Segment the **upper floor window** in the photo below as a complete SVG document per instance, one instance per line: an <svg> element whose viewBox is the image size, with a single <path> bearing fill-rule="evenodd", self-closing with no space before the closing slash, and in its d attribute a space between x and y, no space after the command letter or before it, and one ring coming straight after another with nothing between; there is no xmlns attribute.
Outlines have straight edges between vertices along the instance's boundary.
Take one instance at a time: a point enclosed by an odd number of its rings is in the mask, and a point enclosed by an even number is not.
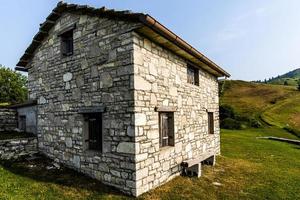
<svg viewBox="0 0 300 200"><path fill-rule="evenodd" d="M69 56L73 54L73 29L68 31L60 35L61 39L61 52L63 56Z"/></svg>
<svg viewBox="0 0 300 200"><path fill-rule="evenodd" d="M188 65L187 68L187 82L191 84L199 86L199 70L196 68L190 65Z"/></svg>
<svg viewBox="0 0 300 200"><path fill-rule="evenodd" d="M160 142L160 147L170 146L174 146L174 113L172 112L160 112L159 115L159 124Z"/></svg>

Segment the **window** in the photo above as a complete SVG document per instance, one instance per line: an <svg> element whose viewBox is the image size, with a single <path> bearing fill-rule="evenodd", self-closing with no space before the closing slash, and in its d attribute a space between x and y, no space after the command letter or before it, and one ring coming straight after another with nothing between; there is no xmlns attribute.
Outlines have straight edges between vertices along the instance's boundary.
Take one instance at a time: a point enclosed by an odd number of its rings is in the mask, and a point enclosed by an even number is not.
<svg viewBox="0 0 300 200"><path fill-rule="evenodd" d="M199 86L199 70L196 68L190 65L188 65L187 68L187 82L191 84Z"/></svg>
<svg viewBox="0 0 300 200"><path fill-rule="evenodd" d="M63 56L69 56L73 54L73 29L68 31L60 35L61 37L61 52Z"/></svg>
<svg viewBox="0 0 300 200"><path fill-rule="evenodd" d="M86 136L86 140L85 140L87 147L88 150L94 150L103 152L102 151L102 139L103 141L102 134L102 114L100 113L88 113L90 114L85 114L85 123L86 129L85 129L88 133Z"/></svg>
<svg viewBox="0 0 300 200"><path fill-rule="evenodd" d="M209 134L214 134L214 116L213 112L208 112L208 130Z"/></svg>
<svg viewBox="0 0 300 200"><path fill-rule="evenodd" d="M170 146L174 146L174 113L172 112L160 112L159 115L159 123L160 141L160 147Z"/></svg>
<svg viewBox="0 0 300 200"><path fill-rule="evenodd" d="M26 116L25 115L21 115L20 117L19 115L19 129L24 132L26 132Z"/></svg>

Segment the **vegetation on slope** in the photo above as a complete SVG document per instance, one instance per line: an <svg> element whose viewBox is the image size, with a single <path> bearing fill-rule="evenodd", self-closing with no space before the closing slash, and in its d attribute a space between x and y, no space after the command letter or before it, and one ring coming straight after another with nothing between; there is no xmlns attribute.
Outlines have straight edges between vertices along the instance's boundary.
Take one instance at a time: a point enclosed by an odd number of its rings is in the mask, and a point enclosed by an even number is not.
<svg viewBox="0 0 300 200"><path fill-rule="evenodd" d="M243 81L224 81L220 84L224 84L222 93L221 94L221 111L224 106L231 107L235 114L235 115L242 116L241 119L254 119L259 120L267 124L276 126L282 128L284 128L300 136L299 132L300 128L300 92L296 88L291 86L271 85L267 84L251 83ZM222 112L221 114L221 121L222 119ZM241 120L235 119L238 121L243 121Z"/></svg>
<svg viewBox="0 0 300 200"><path fill-rule="evenodd" d="M280 76L275 77L268 80L267 83L281 85L289 85L296 86L298 83L300 79L300 68L298 69L296 69Z"/></svg>

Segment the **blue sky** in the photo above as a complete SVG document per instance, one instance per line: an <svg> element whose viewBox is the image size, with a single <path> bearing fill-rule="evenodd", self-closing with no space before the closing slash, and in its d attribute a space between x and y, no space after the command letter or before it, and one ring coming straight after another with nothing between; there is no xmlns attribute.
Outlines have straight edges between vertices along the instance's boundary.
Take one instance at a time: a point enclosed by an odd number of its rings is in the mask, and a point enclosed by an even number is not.
<svg viewBox="0 0 300 200"><path fill-rule="evenodd" d="M245 1L237 0L150 0L67 0L68 3L73 3L86 4L97 7L105 6L109 8L120 9L127 9L135 11L148 13L169 28L211 59L232 74L232 79L255 80L275 76L300 67L300 1L296 0L249 0ZM39 26L45 19L58 2L54 0L12 0L8 1L2 1L0 7L0 23L1 27L0 36L0 64L13 68L22 54L30 43L33 36L37 33Z"/></svg>

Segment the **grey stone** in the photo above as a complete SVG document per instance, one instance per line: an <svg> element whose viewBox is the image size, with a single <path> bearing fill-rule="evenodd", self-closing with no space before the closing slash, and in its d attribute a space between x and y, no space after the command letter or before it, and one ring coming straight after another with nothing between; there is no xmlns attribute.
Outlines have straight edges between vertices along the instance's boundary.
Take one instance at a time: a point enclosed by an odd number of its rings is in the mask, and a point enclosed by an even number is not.
<svg viewBox="0 0 300 200"><path fill-rule="evenodd" d="M113 86L113 80L111 76L108 72L103 72L105 73L101 73L100 78L100 88L108 88Z"/></svg>
<svg viewBox="0 0 300 200"><path fill-rule="evenodd" d="M66 140L66 145L69 149L70 148L74 145L73 144L72 138L67 137Z"/></svg>
<svg viewBox="0 0 300 200"><path fill-rule="evenodd" d="M134 154L135 152L135 144L131 142L120 142L117 147L117 152L119 153Z"/></svg>
<svg viewBox="0 0 300 200"><path fill-rule="evenodd" d="M72 73L68 72L63 75L63 80L64 82L68 82L68 81L72 80L73 76Z"/></svg>

